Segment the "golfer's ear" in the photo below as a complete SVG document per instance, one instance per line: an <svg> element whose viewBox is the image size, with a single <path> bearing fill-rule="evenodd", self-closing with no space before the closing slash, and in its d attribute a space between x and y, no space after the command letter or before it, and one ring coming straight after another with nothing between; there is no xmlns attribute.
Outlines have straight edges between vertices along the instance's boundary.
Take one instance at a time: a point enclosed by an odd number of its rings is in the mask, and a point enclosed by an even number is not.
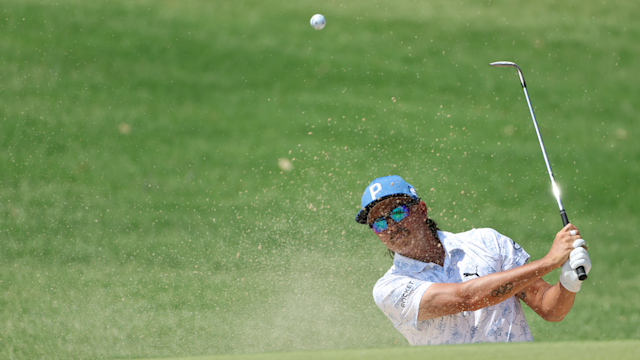
<svg viewBox="0 0 640 360"><path fill-rule="evenodd" d="M428 209L425 203L421 200L419 204L418 205L419 211L422 213L426 220L427 215L428 213Z"/></svg>

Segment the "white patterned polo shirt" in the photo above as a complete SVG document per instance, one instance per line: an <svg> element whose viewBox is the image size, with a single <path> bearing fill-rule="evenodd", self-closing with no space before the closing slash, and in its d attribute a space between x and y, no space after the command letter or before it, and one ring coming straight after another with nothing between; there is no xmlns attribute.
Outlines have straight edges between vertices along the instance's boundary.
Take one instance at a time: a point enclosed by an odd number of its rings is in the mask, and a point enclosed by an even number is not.
<svg viewBox="0 0 640 360"><path fill-rule="evenodd" d="M515 295L496 305L473 311L466 311L456 314L418 322L418 312L422 296L432 283L460 283L497 272L509 270L522 265L528 261L530 256L514 241L492 229L484 228L457 234L439 231L438 235L445 250L444 267L431 263L426 263L395 254L393 267L374 285L373 296L376 304L391 321L396 329L402 333L411 345L428 345L488 342L511 342L534 341L523 313L519 299Z"/></svg>

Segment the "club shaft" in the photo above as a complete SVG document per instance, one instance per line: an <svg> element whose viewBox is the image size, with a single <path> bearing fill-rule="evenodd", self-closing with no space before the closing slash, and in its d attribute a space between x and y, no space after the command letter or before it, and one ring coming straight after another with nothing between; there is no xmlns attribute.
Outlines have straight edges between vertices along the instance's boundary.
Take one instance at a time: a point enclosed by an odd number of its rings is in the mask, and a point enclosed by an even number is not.
<svg viewBox="0 0 640 360"><path fill-rule="evenodd" d="M561 213L565 213L563 220L564 221L566 217L566 213L562 203L552 170L546 151L535 116L528 94L524 80L522 80L523 89L525 96L530 112L531 116L538 139L545 163L550 179L552 186L553 191L557 201L559 209ZM520 74L521 79L523 79L522 75ZM567 225L568 222L563 225Z"/></svg>

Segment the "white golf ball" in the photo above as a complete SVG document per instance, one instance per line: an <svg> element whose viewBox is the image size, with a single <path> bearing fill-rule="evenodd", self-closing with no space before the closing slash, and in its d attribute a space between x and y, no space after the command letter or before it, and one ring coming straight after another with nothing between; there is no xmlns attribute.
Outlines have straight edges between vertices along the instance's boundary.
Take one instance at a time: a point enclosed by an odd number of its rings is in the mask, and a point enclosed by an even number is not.
<svg viewBox="0 0 640 360"><path fill-rule="evenodd" d="M324 16L320 14L314 14L309 22L314 29L319 30L323 29L326 24L326 21Z"/></svg>

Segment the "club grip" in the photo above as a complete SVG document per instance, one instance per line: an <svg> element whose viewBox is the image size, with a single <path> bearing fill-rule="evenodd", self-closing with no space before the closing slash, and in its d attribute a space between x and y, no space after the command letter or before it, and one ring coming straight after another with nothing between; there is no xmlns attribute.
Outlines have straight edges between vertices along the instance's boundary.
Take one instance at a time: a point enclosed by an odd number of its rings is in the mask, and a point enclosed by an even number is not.
<svg viewBox="0 0 640 360"><path fill-rule="evenodd" d="M583 266L581 266L575 269L575 270L579 280L583 281L587 279L587 275ZM570 223L569 222L568 218L564 209L560 210L560 212L563 223L564 227L565 226Z"/></svg>
<svg viewBox="0 0 640 360"><path fill-rule="evenodd" d="M569 222L568 218L564 209L560 210L560 212L563 224L563 226L565 226L570 223Z"/></svg>

